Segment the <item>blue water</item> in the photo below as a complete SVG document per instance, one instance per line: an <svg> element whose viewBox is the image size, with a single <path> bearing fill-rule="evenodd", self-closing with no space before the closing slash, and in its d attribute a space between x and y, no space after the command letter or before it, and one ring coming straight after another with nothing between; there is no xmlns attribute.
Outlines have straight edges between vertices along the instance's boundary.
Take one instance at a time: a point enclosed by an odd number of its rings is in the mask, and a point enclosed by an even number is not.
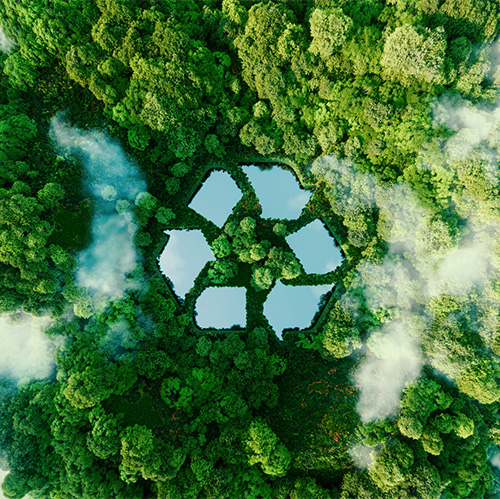
<svg viewBox="0 0 500 499"><path fill-rule="evenodd" d="M297 219L312 194L301 189L294 175L276 166L269 170L261 171L255 166L244 166L244 170L252 183L263 209L262 218ZM159 259L160 269L173 283L177 294L182 298L191 287L196 277L207 261L215 259L201 231L173 231L166 231L171 237ZM309 327L318 307L321 295L330 290L333 285L313 286L285 286L279 280L264 305L264 313L280 339L284 329L297 327L301 329ZM321 221L317 220L287 237L287 241L298 257L307 273L326 273L336 268L342 262L342 256L334 241ZM234 325L246 326L245 288L212 287L203 291L195 306L197 324L202 328L229 328ZM221 227L242 195L236 184L227 172L215 171L210 176L190 204L191 207Z"/></svg>
<svg viewBox="0 0 500 499"><path fill-rule="evenodd" d="M264 305L264 314L275 331L278 337L282 339L282 333L284 329L297 327L301 329L309 327L315 314L318 310L319 300L322 295L332 289L332 285L308 286L288 286L278 281L270 293Z"/></svg>
<svg viewBox="0 0 500 499"><path fill-rule="evenodd" d="M311 197L311 193L303 190L299 186L298 181L292 173L277 166L275 166L268 170L261 170L256 166L242 166L243 170L247 175L254 189L262 207L262 218L289 219L295 219L299 217L303 209Z"/></svg>
<svg viewBox="0 0 500 499"><path fill-rule="evenodd" d="M242 193L233 179L227 172L221 171L213 171L188 206L216 224L217 226L221 227L227 219L236 204L242 197Z"/></svg>
<svg viewBox="0 0 500 499"><path fill-rule="evenodd" d="M239 287L212 287L204 290L198 299L195 306L196 316L196 322L200 328L229 328L234 325L245 326L246 322L246 292L245 288Z"/></svg>
<svg viewBox="0 0 500 499"><path fill-rule="evenodd" d="M323 274L333 270L339 266L342 262L342 255L339 248L335 246L333 238L320 220L316 220L285 238L302 264L307 274Z"/></svg>
<svg viewBox="0 0 500 499"><path fill-rule="evenodd" d="M200 230L184 231L176 230L164 231L170 237L162 253L159 258L159 266L161 271L164 275L168 276L174 285L174 291L179 297L184 298L185 294L191 289L195 279L208 260L216 260L209 246Z"/></svg>

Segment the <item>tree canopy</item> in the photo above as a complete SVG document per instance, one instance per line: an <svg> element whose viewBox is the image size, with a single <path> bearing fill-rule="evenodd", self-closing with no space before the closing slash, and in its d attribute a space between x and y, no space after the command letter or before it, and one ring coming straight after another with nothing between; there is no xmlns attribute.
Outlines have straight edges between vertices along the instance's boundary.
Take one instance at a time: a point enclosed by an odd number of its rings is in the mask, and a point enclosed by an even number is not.
<svg viewBox="0 0 500 499"><path fill-rule="evenodd" d="M36 498L281 499L493 499L500 490L500 313L500 176L499 172L500 6L492 0L71 0L0 0L0 468L9 470L1 489L8 499ZM267 219L242 165L256 164L263 168L280 163L311 195L297 220ZM157 259L166 242L165 231L200 229L213 254L183 299L159 271ZM264 304L277 280L288 286L330 285L309 328L286 330L279 340L265 316ZM246 288L246 327L216 330L197 327L195 301L208 287ZM309 274L285 238L319 218L342 251L343 263L326 274ZM241 198L220 228L188 205L213 169L226 170L241 191ZM23 366L48 359L52 372L44 377L27 375Z"/></svg>

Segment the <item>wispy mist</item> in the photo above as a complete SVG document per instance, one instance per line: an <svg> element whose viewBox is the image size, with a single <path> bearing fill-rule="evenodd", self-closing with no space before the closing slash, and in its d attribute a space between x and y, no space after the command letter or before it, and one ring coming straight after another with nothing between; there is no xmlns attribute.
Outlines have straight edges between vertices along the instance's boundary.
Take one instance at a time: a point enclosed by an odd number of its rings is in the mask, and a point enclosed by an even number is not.
<svg viewBox="0 0 500 499"><path fill-rule="evenodd" d="M443 97L433 105L433 119L435 128L441 126L456 133L446 141L443 150L448 160L463 159L475 149L474 154L488 160L498 160L498 153L494 148L500 144L499 132L500 120L500 106L498 102L494 105L488 104L474 104L460 97Z"/></svg>
<svg viewBox="0 0 500 499"><path fill-rule="evenodd" d="M138 339L131 330L128 321L124 319L122 319L108 326L108 330L105 336L101 338L99 345L102 350L106 351L110 359L114 359L115 360L119 358L124 359L123 355L127 352L135 349L137 345Z"/></svg>
<svg viewBox="0 0 500 499"><path fill-rule="evenodd" d="M369 468L373 465L374 459L373 455L377 448L361 444L357 444L349 449L349 454L351 458L355 464L358 468Z"/></svg>
<svg viewBox="0 0 500 499"><path fill-rule="evenodd" d="M122 297L125 291L137 286L127 275L134 270L138 258L132 241L135 231L135 224L131 223L131 214L120 215L116 214L106 215L101 213L95 215L92 228L93 243L90 247L79 254L79 268L77 274L77 280L80 285L85 287L95 294L99 294L111 299L118 299Z"/></svg>
<svg viewBox="0 0 500 499"><path fill-rule="evenodd" d="M374 176L358 171L351 162L340 162L337 158L322 157L312 165L311 173L326 180L331 186L330 199L334 210L344 216L350 232L349 240L354 245L370 242L368 220L371 210L378 208L380 219L378 229L388 243L389 250L383 259L374 261L365 260L360 263L352 281L352 288L362 292L365 304L375 317L380 317L381 327L371 332L365 345L366 356L354 376L360 393L357 409L363 423L395 415L397 411L402 392L407 385L418 378L422 365L422 355L415 331L423 313L422 305L425 288L424 281L415 267L417 255L424 253L427 248L426 235L431 218L408 185L385 186L378 182ZM359 317L359 302L349 291L344 298L354 315Z"/></svg>
<svg viewBox="0 0 500 499"><path fill-rule="evenodd" d="M119 201L134 201L138 195L146 190L146 184L137 165L127 158L119 145L109 139L102 132L81 130L65 123L59 114L51 120L51 133L63 155L71 154L80 158L85 166L85 186L96 202L92 229L93 243L78 255L79 267L77 273L77 281L79 285L88 289L91 293L97 305L112 299L120 299L126 291L136 288L137 283L128 276L135 268L139 258L133 243L136 228L131 211L122 210L118 213L115 207ZM130 206L127 202L120 206Z"/></svg>
<svg viewBox="0 0 500 499"><path fill-rule="evenodd" d="M51 119L51 132L56 140L58 145L64 153L80 155L83 159L87 175L87 186L97 200L105 202L115 199L135 200L138 194L146 190L146 185L139 168L135 163L128 159L119 144L110 140L103 132L82 130L71 126L64 122L63 115L59 114Z"/></svg>
<svg viewBox="0 0 500 499"><path fill-rule="evenodd" d="M48 319L38 318L22 313L0 316L0 377L9 379L20 384L36 379L44 379L52 373L54 366L54 352L58 342L46 336L43 331L49 324Z"/></svg>
<svg viewBox="0 0 500 499"><path fill-rule="evenodd" d="M367 342L369 352L366 358L355 375L355 380L360 389L360 396L357 409L363 422L373 421L384 417L395 416L402 392L407 385L417 379L420 373L422 365L419 341L407 332L408 325L401 321L393 321L385 328L372 333Z"/></svg>
<svg viewBox="0 0 500 499"><path fill-rule="evenodd" d="M500 498L500 454L498 446L492 446L488 451L489 461L493 469L493 486L494 494L491 498Z"/></svg>
<svg viewBox="0 0 500 499"><path fill-rule="evenodd" d="M356 298L361 290L364 303L382 325L374 332L369 332L366 344L369 353L355 376L360 392L358 411L363 421L372 421L396 414L402 392L407 384L417 379L424 360L454 380L458 378L466 367L466 363L422 350L419 339L428 336L435 318L434 305L442 296L453 296L465 303L474 295L474 327L488 347L496 336L500 323L499 315L500 299L495 291L496 283L500 282L499 238L500 234L500 204L498 200L499 173L491 158L496 160L500 112L498 107L488 109L476 107L462 100L443 99L435 105L435 127L445 127L455 132L449 139L429 145L419 158L420 168L434 171L436 182L455 214L450 222L439 214L439 204L433 209L420 200L409 184L386 185L378 182L374 176L360 172L352 163L332 157L322 157L312 165L311 172L329 183L332 208L344 217L349 243L360 246L370 243L369 225L373 209L378 211L377 233L389 244L385 257L362 260L354 273L350 290L343 298L352 309L353 315L359 317L359 303ZM456 218L463 220L458 228L454 226ZM397 359L391 355L396 349L399 353ZM376 344L383 344L384 348L372 348ZM463 186L459 190L452 182ZM428 153L434 146L435 154Z"/></svg>
<svg viewBox="0 0 500 499"><path fill-rule="evenodd" d="M14 42L6 35L1 26L0 27L0 51L4 53L9 54L12 50L14 47Z"/></svg>
<svg viewBox="0 0 500 499"><path fill-rule="evenodd" d="M0 486L3 481L5 477L8 473L8 470L1 470L0 468ZM1 487L0 490L0 499L6 499L2 492Z"/></svg>

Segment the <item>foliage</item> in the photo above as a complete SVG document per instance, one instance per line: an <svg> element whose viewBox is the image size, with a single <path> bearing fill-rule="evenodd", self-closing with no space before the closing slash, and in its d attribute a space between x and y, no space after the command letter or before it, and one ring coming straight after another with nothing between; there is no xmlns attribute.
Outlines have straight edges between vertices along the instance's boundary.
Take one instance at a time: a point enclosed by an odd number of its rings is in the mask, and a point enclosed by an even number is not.
<svg viewBox="0 0 500 499"><path fill-rule="evenodd" d="M10 467L1 489L8 498L172 498L390 499L487 498L498 492L498 461L500 384L498 197L498 100L500 81L498 61L499 5L487 0L95 0L0 0L0 313L46 315L52 325L46 334L55 341L55 372L46 379L15 383L7 371L0 382L0 458ZM306 273L284 238L315 218L322 218L341 245L345 263L323 280L336 286L311 330L289 332L279 342L264 319L263 303L278 278L297 285L321 283ZM144 174L148 190L121 200L113 186L100 184L102 203L93 202L81 155L63 154L50 127L51 117L63 110L62 121L77 124L82 131L99 129L120 143ZM126 218L137 262L123 297L103 303L78 280L82 252L95 244L93 228L103 214ZM299 220L263 220L258 201L237 164L259 160L286 163L314 194ZM201 227L217 260L206 266L183 302L176 299L158 272L156 259L167 229ZM401 387L401 401L392 415L363 423L355 410L363 389L359 378L364 360L375 359L375 380L402 355L403 372L407 342L426 366ZM194 301L206 286L236 286L247 285L247 329L235 331L200 331L193 320ZM190 197L210 168L227 168L244 194L227 223L220 229L186 207ZM391 325L398 324L410 337L392 349L387 341ZM1 342L19 341L0 331ZM374 350L358 358L361 346Z"/></svg>

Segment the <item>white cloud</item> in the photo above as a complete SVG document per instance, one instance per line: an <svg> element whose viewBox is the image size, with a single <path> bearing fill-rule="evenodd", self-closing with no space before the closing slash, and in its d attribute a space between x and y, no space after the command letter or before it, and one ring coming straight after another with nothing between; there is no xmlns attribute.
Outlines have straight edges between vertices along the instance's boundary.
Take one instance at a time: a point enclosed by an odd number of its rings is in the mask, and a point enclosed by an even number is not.
<svg viewBox="0 0 500 499"><path fill-rule="evenodd" d="M50 375L54 367L54 352L58 342L46 336L43 332L50 322L46 319L34 317L23 313L0 317L0 376L8 378L19 383L25 383L34 379L43 379Z"/></svg>
<svg viewBox="0 0 500 499"><path fill-rule="evenodd" d="M0 27L0 51L5 53L8 54L11 52L14 47L14 42L6 35L1 26Z"/></svg>
<svg viewBox="0 0 500 499"><path fill-rule="evenodd" d="M432 304L436 298L448 293L465 300L471 292L478 296L481 310L477 310L476 326L483 339L493 338L496 333L492 333L498 317L489 310L500 308L500 299L493 289L500 278L499 238L500 232L500 203L494 194L500 185L498 163L491 163L500 144L500 105L487 108L475 107L461 99L443 100L436 104L435 124L445 126L457 132L433 155L424 150L421 158L428 168L443 178L442 185L450 190L452 205L464 222L456 231L420 200L409 184L388 185L380 183L372 176L359 171L351 164L326 155L313 163L310 172L329 183L332 209L344 217L347 230L360 234L364 229L364 215L374 208L378 209L378 235L388 243L388 249L382 260L362 260L355 272L350 288L343 298L355 317L360 317L358 296L361 290L364 302L373 315L380 318L384 334L388 334L388 347L408 344L411 354L402 359L386 358L378 352L369 355L359 369L357 377L360 388L360 404L358 408L363 421L371 421L395 414L404 386L418 377L422 362L418 338L428 330L433 319ZM406 336L389 331L398 320L419 333ZM457 190L450 179L457 179L461 174L464 179L464 188ZM428 360L435 368L442 369L443 360L431 356ZM463 368L454 365L446 374L455 379ZM467 163L472 156L481 163L469 173ZM367 245L369 238L360 237L364 241Z"/></svg>
<svg viewBox="0 0 500 499"><path fill-rule="evenodd" d="M356 444L348 451L351 458L354 462L357 467L362 469L371 468L374 462L373 453L376 452L376 448L365 445L360 444Z"/></svg>
<svg viewBox="0 0 500 499"><path fill-rule="evenodd" d="M135 200L139 194L145 191L146 185L139 168L135 163L128 159L119 144L108 139L104 133L96 131L87 131L66 125L60 114L51 119L51 133L63 154L74 154L80 157L84 164L86 173L85 180L87 188L97 201L92 226L93 243L78 255L77 283L90 291L95 304L99 306L105 305L108 300L119 299L128 291L137 287L137 282L130 278L129 274L135 269L139 259L133 240L137 226L133 222L131 212L126 210L120 214L115 211L116 199L121 200L121 205L129 206L127 202Z"/></svg>
<svg viewBox="0 0 500 499"><path fill-rule="evenodd" d="M5 471L0 469L0 484L2 483L5 477L8 473L8 471ZM2 492L1 486L0 488L0 499L6 499Z"/></svg>
<svg viewBox="0 0 500 499"><path fill-rule="evenodd" d="M401 321L393 321L382 330L376 331L371 334L367 342L369 353L355 375L355 381L360 391L360 397L356 408L363 422L373 421L395 415L399 406L401 395L406 386L417 379L421 371L422 363L418 340L410 335L407 330L407 324Z"/></svg>
<svg viewBox="0 0 500 499"><path fill-rule="evenodd" d="M129 214L122 215L114 214L110 215L95 215L92 228L93 243L78 255L79 266L77 272L77 281L81 286L85 287L94 294L112 299L120 299L126 291L135 288L137 284L127 276L136 266L138 258L133 242L133 236L135 232L135 227Z"/></svg>
<svg viewBox="0 0 500 499"><path fill-rule="evenodd" d="M99 131L85 130L70 126L63 121L62 115L57 115L52 118L50 131L59 146L64 154L72 153L82 156L87 175L87 186L98 201L108 201L111 191L118 199L135 200L138 194L146 190L146 184L138 166L127 157L119 144L109 139L104 133Z"/></svg>

